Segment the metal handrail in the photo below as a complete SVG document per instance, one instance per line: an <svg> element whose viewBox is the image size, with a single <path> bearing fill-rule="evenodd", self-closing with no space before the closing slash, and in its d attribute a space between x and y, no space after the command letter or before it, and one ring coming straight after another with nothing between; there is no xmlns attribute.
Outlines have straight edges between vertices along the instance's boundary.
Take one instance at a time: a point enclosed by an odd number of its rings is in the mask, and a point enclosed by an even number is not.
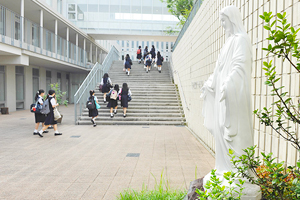
<svg viewBox="0 0 300 200"><path fill-rule="evenodd" d="M74 104L75 120L75 124L77 124L78 119L82 114L83 109L85 108L85 104L87 100L87 98L91 95L87 92L89 92L89 90L94 90L100 81L104 74L105 73L107 73L111 66L113 62L114 61L119 59L119 51L113 46L107 56L106 56L104 61L102 65L98 63L95 64L77 91L74 96Z"/></svg>
<svg viewBox="0 0 300 200"><path fill-rule="evenodd" d="M186 110L190 110L186 102L186 100L183 88L182 89L181 81L179 76L179 72L176 70L174 70L173 65L172 55L171 53L170 60L170 67L172 74L173 76L173 74L177 74L178 82L180 88L182 92L182 98L184 106L188 109Z"/></svg>
<svg viewBox="0 0 300 200"><path fill-rule="evenodd" d="M196 14L202 4L202 2L205 0L197 0L194 4L192 10L189 15L179 34L173 46L173 51L174 51L176 47L185 33L189 26Z"/></svg>

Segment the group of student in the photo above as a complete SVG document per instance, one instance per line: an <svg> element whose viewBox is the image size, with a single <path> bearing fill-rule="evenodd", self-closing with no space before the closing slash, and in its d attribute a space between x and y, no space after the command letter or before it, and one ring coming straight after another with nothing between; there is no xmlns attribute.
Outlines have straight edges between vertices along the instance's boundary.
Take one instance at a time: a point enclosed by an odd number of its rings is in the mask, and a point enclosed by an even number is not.
<svg viewBox="0 0 300 200"><path fill-rule="evenodd" d="M154 45L153 44L149 53L148 50L148 46L145 47L143 57L142 54L142 50L140 45L139 48L137 51L137 58L139 61L139 65L142 61L142 57L143 58L145 67L146 69L146 73L150 72L152 64L158 65L157 66L159 74L160 72L161 74L162 64L163 60L164 62L164 58L161 56L160 51L157 51L157 55L156 52Z"/></svg>
<svg viewBox="0 0 300 200"><path fill-rule="evenodd" d="M117 113L118 101L120 101L123 108L123 117L125 118L127 115L128 103L131 99L132 94L127 84L128 83L123 83L122 87L121 89L117 83L113 86L112 82L107 73L106 72L102 78L99 89L103 94L103 99L104 103L108 103L107 107L111 108L110 109L110 117L113 118ZM95 121L98 116L98 110L96 107L93 109L89 109L89 117L92 117L91 121L94 127L96 127L96 123ZM96 102L98 105L98 100L96 96L95 97L95 92L94 90L90 90L90 95L88 98L88 102Z"/></svg>
<svg viewBox="0 0 300 200"><path fill-rule="evenodd" d="M46 100L50 101L49 102L49 108L50 112L48 114L44 114L37 112L35 112L35 128L33 134L41 136L42 138L44 133L48 133L47 128L52 125L55 132L54 134L55 136L62 135L62 133L59 133L57 129L57 121L54 120L54 111L55 107L59 106L59 105L56 100L55 91L53 90L49 90L48 93ZM36 94L35 99L37 105L43 105L44 103L44 98L45 92L43 89L39 89ZM39 132L38 129L41 122L42 124L42 128Z"/></svg>

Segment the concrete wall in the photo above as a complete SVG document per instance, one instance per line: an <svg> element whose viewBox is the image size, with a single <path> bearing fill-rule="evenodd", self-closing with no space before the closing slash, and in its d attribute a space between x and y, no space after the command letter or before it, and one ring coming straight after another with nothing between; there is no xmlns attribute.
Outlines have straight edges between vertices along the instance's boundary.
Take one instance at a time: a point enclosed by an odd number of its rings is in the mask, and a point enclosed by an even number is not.
<svg viewBox="0 0 300 200"><path fill-rule="evenodd" d="M263 84L266 80L262 66L264 61L268 61L273 58L276 66L278 75L282 76L281 84L285 85L285 91L288 91L294 102L298 102L300 90L299 87L300 81L299 74L286 62L271 56L268 58L262 48L268 46L268 42L265 38L268 36L268 32L263 29L263 20L258 17L266 11L275 13L287 11L288 20L294 27L299 28L300 19L298 14L300 10L300 2L293 0L205 0L183 37L180 41L172 55L174 68L178 73L183 88L179 88L182 99L185 94L187 104L189 110L185 107L185 112L189 128L210 148L214 151L214 139L203 125L202 108L202 101L200 98L200 89L205 81L213 71L219 52L223 45L225 40L224 32L219 23L219 10L228 5L236 5L241 11L245 27L253 45L252 95L252 101L253 109L260 109L266 106L269 107L273 101L273 97L266 94L270 94L270 88ZM273 152L274 156L279 158L279 161L285 161L289 164L295 164L297 157L295 149L272 130L259 123L258 117L253 116L254 128L254 142L258 147L259 152ZM179 80L174 73L175 83L179 85Z"/></svg>

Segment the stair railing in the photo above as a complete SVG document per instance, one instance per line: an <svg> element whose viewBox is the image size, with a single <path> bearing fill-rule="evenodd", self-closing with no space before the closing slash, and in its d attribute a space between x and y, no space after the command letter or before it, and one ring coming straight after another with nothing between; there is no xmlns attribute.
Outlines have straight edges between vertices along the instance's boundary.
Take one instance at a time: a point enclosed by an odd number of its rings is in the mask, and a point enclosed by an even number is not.
<svg viewBox="0 0 300 200"><path fill-rule="evenodd" d="M114 61L119 59L119 53L117 49L113 46L108 54L102 64L97 63L93 66L91 70L85 79L82 83L77 91L74 96L74 102L75 120L75 124L78 124L78 120L86 106L86 102L88 97L90 96L89 91L91 90L95 90L96 87L105 73L107 73Z"/></svg>
<svg viewBox="0 0 300 200"><path fill-rule="evenodd" d="M186 102L186 100L183 88L182 89L181 81L179 76L179 72L176 70L174 70L172 56L172 55L171 53L170 60L170 67L173 80L174 80L174 74L177 74L177 76L179 88L182 92L181 95L182 93L182 99L183 105L187 108L185 109L190 110ZM174 82L175 84L175 81Z"/></svg>

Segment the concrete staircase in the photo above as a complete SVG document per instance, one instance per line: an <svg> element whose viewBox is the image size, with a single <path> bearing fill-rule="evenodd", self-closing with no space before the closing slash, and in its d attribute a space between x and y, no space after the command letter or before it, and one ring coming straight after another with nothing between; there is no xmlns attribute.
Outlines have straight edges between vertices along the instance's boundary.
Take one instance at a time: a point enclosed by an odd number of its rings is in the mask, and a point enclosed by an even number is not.
<svg viewBox="0 0 300 200"><path fill-rule="evenodd" d="M120 88L125 81L127 83L132 93L132 100L129 104L126 118L123 117L123 111L119 101L118 112L113 118L110 118L110 113L109 108L107 108L103 101L103 94L99 92L97 85L96 88L96 95L101 106L99 110L99 115L96 121L97 125L185 125L185 117L183 111L179 94L178 94L176 86L172 82L169 69L169 63L164 62L162 68L162 73L158 73L157 68L152 67L151 72L146 73L143 64L138 64L137 62L133 62L132 68L129 77L123 71L123 61L115 61L109 72L109 76L114 84L119 84ZM88 117L88 111L86 108L79 120L78 124L83 125L91 125L90 117Z"/></svg>

